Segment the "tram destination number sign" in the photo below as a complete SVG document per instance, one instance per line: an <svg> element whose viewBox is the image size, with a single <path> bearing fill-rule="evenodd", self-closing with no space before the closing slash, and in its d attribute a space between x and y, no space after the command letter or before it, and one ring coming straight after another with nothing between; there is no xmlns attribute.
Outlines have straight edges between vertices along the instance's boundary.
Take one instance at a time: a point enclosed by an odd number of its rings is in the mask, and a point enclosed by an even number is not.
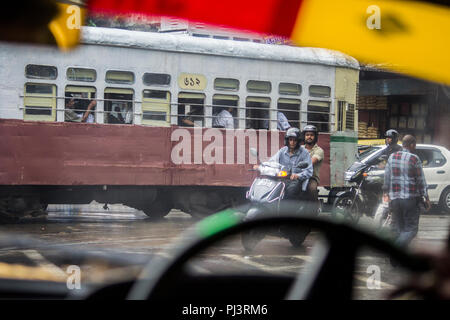
<svg viewBox="0 0 450 320"><path fill-rule="evenodd" d="M183 73L178 77L178 81L179 87L182 89L195 90L205 90L207 82L206 77L202 75L198 74L191 74Z"/></svg>

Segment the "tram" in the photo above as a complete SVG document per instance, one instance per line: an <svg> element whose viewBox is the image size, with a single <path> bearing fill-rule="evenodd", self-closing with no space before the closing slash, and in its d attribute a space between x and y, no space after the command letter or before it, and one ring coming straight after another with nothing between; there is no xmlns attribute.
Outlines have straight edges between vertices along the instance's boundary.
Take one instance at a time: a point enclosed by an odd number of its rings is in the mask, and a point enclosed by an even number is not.
<svg viewBox="0 0 450 320"><path fill-rule="evenodd" d="M25 214L38 215L45 211L47 204L87 204L94 200L106 204L119 203L141 210L151 217L162 217L175 207L193 215L206 215L241 202L256 173L248 171L256 160L249 152L250 147L257 147L262 159L267 159L283 145L284 132L277 129L277 112L283 112L292 126L302 128L308 124L315 124L320 130L319 144L326 152L321 171L321 185L330 188L342 185L344 171L353 161L344 150L356 153L357 137L357 112L356 108L359 67L357 60L340 53L324 49L262 44L249 41L238 41L92 27L83 27L80 47L64 54L55 48L28 44L0 43L0 211L3 216L14 217ZM234 129L214 127L214 120L223 108L232 108Z"/></svg>

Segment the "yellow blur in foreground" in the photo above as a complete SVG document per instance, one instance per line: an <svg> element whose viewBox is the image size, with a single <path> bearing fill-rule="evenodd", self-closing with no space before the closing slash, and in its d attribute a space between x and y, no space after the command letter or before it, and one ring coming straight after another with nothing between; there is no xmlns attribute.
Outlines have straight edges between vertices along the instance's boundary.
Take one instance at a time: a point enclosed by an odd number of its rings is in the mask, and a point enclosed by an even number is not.
<svg viewBox="0 0 450 320"><path fill-rule="evenodd" d="M67 50L74 47L79 44L80 34L80 28L84 21L86 10L81 8L76 5L71 5L62 3L58 3L58 5L60 12L58 16L50 22L48 26L54 37L59 48L63 50Z"/></svg>
<svg viewBox="0 0 450 320"><path fill-rule="evenodd" d="M450 9L442 6L412 1L401 1L347 0L336 1L330 0L304 0L292 33L291 38L295 43L304 46L323 47L341 51L350 55L365 63L385 64L387 68L414 76L448 84L450 84L450 43L447 38L450 33Z"/></svg>

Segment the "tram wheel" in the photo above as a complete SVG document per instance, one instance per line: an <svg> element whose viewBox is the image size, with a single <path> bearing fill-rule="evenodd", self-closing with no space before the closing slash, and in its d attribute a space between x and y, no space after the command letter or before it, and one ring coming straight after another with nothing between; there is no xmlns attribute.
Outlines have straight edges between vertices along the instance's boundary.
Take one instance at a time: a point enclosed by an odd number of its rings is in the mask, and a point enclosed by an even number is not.
<svg viewBox="0 0 450 320"><path fill-rule="evenodd" d="M150 218L156 220L161 219L167 215L171 210L172 208L170 204L166 201L162 200L155 200L151 205L143 210L144 213Z"/></svg>

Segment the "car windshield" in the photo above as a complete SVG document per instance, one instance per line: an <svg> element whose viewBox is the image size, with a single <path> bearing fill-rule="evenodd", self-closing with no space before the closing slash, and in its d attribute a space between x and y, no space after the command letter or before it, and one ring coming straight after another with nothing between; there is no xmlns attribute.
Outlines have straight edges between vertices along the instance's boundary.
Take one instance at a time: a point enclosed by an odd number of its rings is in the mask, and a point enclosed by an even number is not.
<svg viewBox="0 0 450 320"><path fill-rule="evenodd" d="M362 161L366 160L369 156L373 155L373 154L378 151L383 147L381 146L371 146L365 150L360 154L359 155L359 160Z"/></svg>
<svg viewBox="0 0 450 320"><path fill-rule="evenodd" d="M317 259L329 265L332 273L351 275L349 283L356 299L387 299L390 292L407 282L411 273L425 271L416 254L423 248L438 252L447 245L450 205L449 152L422 152L433 206L427 215L419 202L416 207L422 210L417 234L408 249L393 246L396 236L390 207L382 202L382 182L365 178L366 162L375 162L385 146L379 145L388 129L399 131L399 140L411 133L419 143L449 147L450 93L448 77L427 69L433 55L417 62L411 70L393 60L380 49L381 59L355 55L332 44L322 45L314 33L300 40L288 38L298 34L283 24L296 22L299 6L287 11L289 5L302 1L252 1L238 8L236 0L206 7L204 1L143 1L140 8L134 0L112 11L107 1L21 1L0 31L0 81L9 85L0 85L0 133L2 137L0 160L0 299L79 298L125 298L170 297L223 299L222 295L287 298L293 283L308 283L317 277L309 272ZM406 29L397 17L386 16L386 30L375 27L377 19L369 15L367 24L356 23L389 43L389 32ZM243 25L210 25L208 21L172 16L186 9L186 13L212 11L205 17L231 23L241 17ZM161 290L138 290L137 279L153 279L162 278ZM283 148L291 152L289 168L267 160ZM287 170L275 178L259 176L257 166L263 163L274 177L277 169ZM288 128L299 129L297 145L284 139ZM304 21L320 23L304 30L325 30L326 17ZM299 170L297 159L314 162L314 170ZM178 257L180 262L174 269L160 267ZM390 260L391 254L403 263L399 268ZM339 285L331 285L330 293L339 295ZM320 257L330 249L338 248L339 253ZM248 192L256 178L255 198ZM368 147L357 156L359 143ZM330 275L323 283L341 279ZM259 225L257 219L275 219ZM356 50L366 47L355 40ZM307 126L316 129L299 134ZM153 8L158 14L151 15L146 9ZM351 21L343 15L338 23ZM341 246L347 241L358 245ZM230 11L217 12L223 6ZM435 50L437 55L449 50Z"/></svg>

